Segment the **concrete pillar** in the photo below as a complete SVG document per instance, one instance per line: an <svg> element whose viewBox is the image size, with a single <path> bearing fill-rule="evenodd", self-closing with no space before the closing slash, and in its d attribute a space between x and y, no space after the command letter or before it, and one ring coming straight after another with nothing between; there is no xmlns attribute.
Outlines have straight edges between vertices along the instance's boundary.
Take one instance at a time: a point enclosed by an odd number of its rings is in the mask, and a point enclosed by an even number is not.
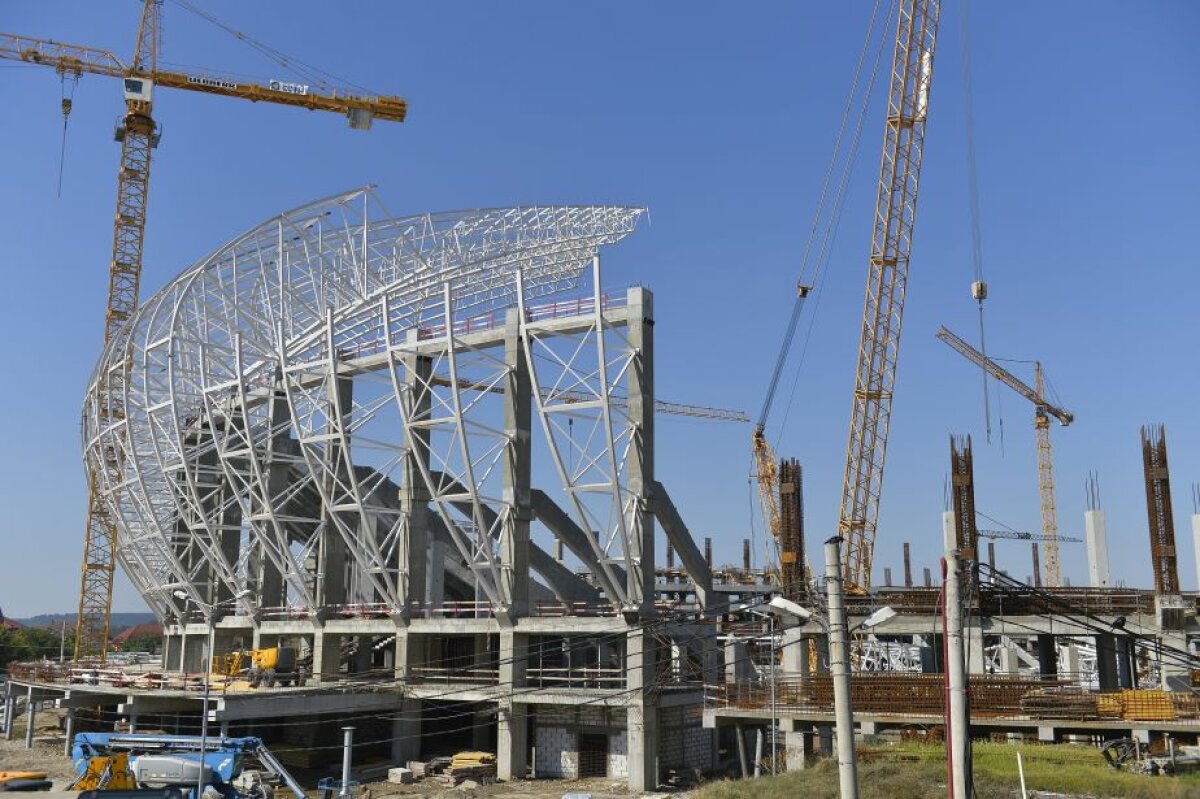
<svg viewBox="0 0 1200 799"><path fill-rule="evenodd" d="M323 523L318 544L317 603L322 610L347 603L347 554L345 540L338 527L338 523L358 527L358 513L333 509L339 505L352 499L339 484L348 484L348 477L350 453L345 451L350 435L348 430L353 402L353 377L336 377L329 390L326 429L331 438L326 443L324 473L317 478L324 482L321 515ZM347 439L345 447L337 436Z"/></svg>
<svg viewBox="0 0 1200 799"><path fill-rule="evenodd" d="M138 730L138 726L139 718L137 712L130 712L128 716L128 730L130 734L136 734Z"/></svg>
<svg viewBox="0 0 1200 799"><path fill-rule="evenodd" d="M412 699L405 699L392 723L391 759L395 762L402 763L419 759L421 754L421 719L422 709L420 700Z"/></svg>
<svg viewBox="0 0 1200 799"><path fill-rule="evenodd" d="M444 595L444 544L440 551L430 540L429 529L431 497L420 470L430 468L429 451L430 431L426 425L414 425L409 430L413 445L406 457L399 495L401 506L408 520L403 530L400 545L402 593L406 601L401 615L410 615L414 606L441 607ZM412 414L414 419L423 420L430 418L432 393L429 385L432 375L432 362L429 357L409 353L404 356L405 376L412 386ZM418 329L409 329L407 342L411 347L416 345L419 333ZM435 574L437 583L435 588L430 580ZM437 559L430 563L431 556Z"/></svg>
<svg viewBox="0 0 1200 799"><path fill-rule="evenodd" d="M1119 681L1117 671L1117 649L1114 635L1110 633L1095 635L1098 686L1101 691L1116 691L1119 687Z"/></svg>
<svg viewBox="0 0 1200 799"><path fill-rule="evenodd" d="M499 705L497 716L497 777L505 781L524 778L528 771L528 706L524 703L502 700Z"/></svg>
<svg viewBox="0 0 1200 799"><path fill-rule="evenodd" d="M34 733L36 718L36 706L34 700L34 690L31 685L27 690L27 703L26 712L27 726L25 740L25 749L31 749L33 744Z"/></svg>
<svg viewBox="0 0 1200 799"><path fill-rule="evenodd" d="M1057 679L1058 673L1058 667L1057 648L1055 636L1051 634L1037 634L1039 674L1042 679Z"/></svg>
<svg viewBox="0 0 1200 799"><path fill-rule="evenodd" d="M999 670L1001 674L1015 675L1020 673L1020 659L1017 652L1016 643L1007 638L1004 638L999 653Z"/></svg>
<svg viewBox="0 0 1200 799"><path fill-rule="evenodd" d="M1134 643L1128 635L1121 635L1117 637L1117 645L1118 681L1121 688L1137 688L1137 676Z"/></svg>
<svg viewBox="0 0 1200 799"><path fill-rule="evenodd" d="M1079 649L1077 645L1073 643L1068 643L1062 648L1059 666L1059 674L1065 678L1074 681L1080 680L1080 660Z"/></svg>
<svg viewBox="0 0 1200 799"><path fill-rule="evenodd" d="M953 511L949 510L942 512L943 551L951 552L957 550L957 538Z"/></svg>
<svg viewBox="0 0 1200 799"><path fill-rule="evenodd" d="M206 669L208 657L208 639L206 635L199 634L184 637L181 652L181 671L188 673L203 673Z"/></svg>
<svg viewBox="0 0 1200 799"><path fill-rule="evenodd" d="M500 701L497 711L497 775L500 780L522 779L528 772L528 708L526 704L507 698ZM506 625L500 631L498 661L499 685L518 693L527 684L528 652L528 635L515 632L513 628Z"/></svg>
<svg viewBox="0 0 1200 799"><path fill-rule="evenodd" d="M627 373L627 414L635 430L627 458L628 488L637 497L639 509L634 528L631 532L632 549L627 567L627 590L631 604L637 605L643 618L654 615L655 549L655 523L649 505L655 475L654 462L654 318L652 292L642 287L630 287L627 296L629 320L625 333L635 355ZM594 277L598 298L600 274L598 256L594 261ZM634 752L632 737L629 751ZM653 790L653 783L646 790ZM634 770L631 763L631 779Z"/></svg>
<svg viewBox="0 0 1200 799"><path fill-rule="evenodd" d="M731 638L724 643L725 682L734 683L749 679L754 675L749 659L749 655L744 641Z"/></svg>
<svg viewBox="0 0 1200 799"><path fill-rule="evenodd" d="M632 792L654 791L658 784L658 734L656 676L657 647L655 639L646 629L634 628L626 635L626 678L628 690L627 721L629 788Z"/></svg>
<svg viewBox="0 0 1200 799"><path fill-rule="evenodd" d="M532 519L531 478L531 398L532 390L529 366L520 337L519 311L512 309L507 312L505 332L505 359L509 369L504 386L504 418L505 432L509 439L503 463L503 498L510 510L502 527L500 545L501 578L500 593L508 618L513 621L529 613L529 575L530 523Z"/></svg>
<svg viewBox="0 0 1200 799"><path fill-rule="evenodd" d="M1191 678L1190 671L1173 660L1163 659L1160 650L1159 665L1164 689L1171 691L1191 691ZM1187 646L1186 635L1182 633L1163 633L1159 639L1161 645L1182 651L1188 651Z"/></svg>
<svg viewBox="0 0 1200 799"><path fill-rule="evenodd" d="M313 675L316 682L335 680L339 676L341 655L340 646L342 637L338 634L328 633L320 629L315 631L313 638Z"/></svg>
<svg viewBox="0 0 1200 799"><path fill-rule="evenodd" d="M981 625L976 619L964 626L965 662L968 674L981 674L985 672L984 634Z"/></svg>
<svg viewBox="0 0 1200 799"><path fill-rule="evenodd" d="M6 681L5 686L3 729L3 735L6 740L11 740L15 704L13 696L13 684Z"/></svg>
<svg viewBox="0 0 1200 799"><path fill-rule="evenodd" d="M1109 587L1110 583L1105 515L1100 509L1085 510L1085 537L1088 557L1090 585L1094 587Z"/></svg>
<svg viewBox="0 0 1200 799"><path fill-rule="evenodd" d="M782 670L785 675L789 676L806 674L808 670L807 648L805 644L805 639L801 627L786 627L782 633L781 647Z"/></svg>
<svg viewBox="0 0 1200 799"><path fill-rule="evenodd" d="M64 756L70 757L73 741L75 717L75 709L69 706L66 711L65 724Z"/></svg>
<svg viewBox="0 0 1200 799"><path fill-rule="evenodd" d="M784 755L785 767L788 772L803 770L813 755L813 736L811 731L784 732Z"/></svg>
<svg viewBox="0 0 1200 799"><path fill-rule="evenodd" d="M229 737L230 727L230 723L228 719L222 719L220 722L219 733L222 738L226 738Z"/></svg>

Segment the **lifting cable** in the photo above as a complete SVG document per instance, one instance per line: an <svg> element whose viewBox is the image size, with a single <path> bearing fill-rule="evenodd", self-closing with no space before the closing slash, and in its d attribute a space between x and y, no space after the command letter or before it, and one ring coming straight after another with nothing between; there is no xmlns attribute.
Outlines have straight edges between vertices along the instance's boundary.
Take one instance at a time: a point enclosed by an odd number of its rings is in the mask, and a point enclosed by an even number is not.
<svg viewBox="0 0 1200 799"><path fill-rule="evenodd" d="M73 107L73 96L82 72L77 68L59 67L58 69L61 85L61 101L60 105L63 119L60 150L60 158L57 188L57 196L61 198L65 160L65 151L69 118Z"/></svg>
<svg viewBox="0 0 1200 799"><path fill-rule="evenodd" d="M846 189L856 161L868 104L874 88L886 38L881 34L866 88L860 93L864 70L876 27L882 19L890 18L894 2L889 2L887 11L881 16L882 0L876 0L862 45L830 158L824 173L821 190L801 260L796 295L772 373L771 379L758 420L759 428L765 425L794 341L805 298L813 287L821 281L844 206ZM859 107L849 145L844 148L846 134L856 102ZM797 367L797 378L812 327L810 323L804 347ZM795 390L794 381L788 405L789 411ZM825 225L818 244L818 233L824 219ZM832 182L840 163L836 185ZM831 185L835 186L830 197Z"/></svg>
<svg viewBox="0 0 1200 799"><path fill-rule="evenodd" d="M973 277L970 293L977 303L980 344L980 352L987 357L984 312L984 302L987 298L987 284L984 278L980 207L977 168L971 54L968 21L969 0L960 0L960 34L962 53L962 78L964 90L964 101L963 105L966 148L968 190L971 221L971 234ZM986 367L981 366L981 371L985 419L986 441L991 444L992 429L989 390L989 377ZM1003 449L1003 420L1001 411L1000 420L1000 440Z"/></svg>
<svg viewBox="0 0 1200 799"><path fill-rule="evenodd" d="M332 91L340 86L356 89L368 95L378 94L363 86L354 83L280 51L223 22L213 15L196 6L187 0L172 0L176 5L190 12L245 43L285 69L289 70L325 91Z"/></svg>

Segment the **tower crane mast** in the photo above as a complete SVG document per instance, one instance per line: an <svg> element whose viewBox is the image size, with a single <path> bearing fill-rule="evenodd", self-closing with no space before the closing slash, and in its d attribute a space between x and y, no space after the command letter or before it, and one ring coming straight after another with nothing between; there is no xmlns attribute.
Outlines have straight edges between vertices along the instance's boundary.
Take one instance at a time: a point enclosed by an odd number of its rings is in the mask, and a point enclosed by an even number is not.
<svg viewBox="0 0 1200 799"><path fill-rule="evenodd" d="M1042 535L1040 540L1044 543L1047 585L1053 587L1061 586L1061 569L1059 551L1060 538L1057 531L1056 508L1053 467L1053 455L1050 431L1050 418L1055 418L1063 427L1068 425L1075 419L1072 413L1049 402L1046 396L1043 371L1040 362L1035 362L1035 386L1031 387L943 326L937 333L938 338L1000 382L1012 389L1034 405L1035 411L1034 423L1037 449Z"/></svg>
<svg viewBox="0 0 1200 799"><path fill-rule="evenodd" d="M406 118L407 105L403 98L371 95L347 90L312 91L307 85L278 81L261 84L209 75L158 70L161 0L143 0L133 59L128 65L107 50L0 32L0 59L43 65L75 79L86 73L121 78L127 110L115 133L121 149L113 243L103 340L106 348L138 308L152 151L160 139L159 127L152 115L153 93L156 86L347 114L351 128L367 129L375 118L399 122ZM124 455L119 444L102 453L99 468L91 471L80 597L73 657L106 659L113 584L117 556L116 521L95 476L100 474L116 487ZM99 426L119 430L124 426L124 410L114 401L100 403ZM120 370L99 376L101 395L112 398L124 395Z"/></svg>
<svg viewBox="0 0 1200 799"><path fill-rule="evenodd" d="M839 519L839 534L844 538L844 575L847 591L862 593L869 589L909 263L925 137L925 130L940 8L940 0L900 0L882 157L874 218L874 224Z"/></svg>

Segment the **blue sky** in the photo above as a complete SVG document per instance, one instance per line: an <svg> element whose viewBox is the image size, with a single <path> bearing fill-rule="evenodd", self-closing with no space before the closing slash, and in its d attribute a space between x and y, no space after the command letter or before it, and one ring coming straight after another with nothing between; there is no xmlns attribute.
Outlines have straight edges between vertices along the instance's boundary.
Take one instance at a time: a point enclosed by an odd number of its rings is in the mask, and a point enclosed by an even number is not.
<svg viewBox="0 0 1200 799"><path fill-rule="evenodd" d="M524 203L626 203L648 205L651 220L605 258L608 282L644 282L656 291L658 392L664 399L758 411L786 316L801 251L871 5L856 3L245 3L204 0L203 8L285 52L353 81L410 100L410 122L353 133L338 117L163 90L155 98L165 135L153 167L143 297L220 243L276 212L347 187L373 182L393 213ZM1040 360L1076 424L1054 431L1060 529L1081 535L1085 474L1099 471L1115 579L1145 587L1151 580L1137 427L1151 421L1168 425L1182 585L1195 589L1189 485L1200 478L1196 324L1200 101L1200 6L1165 1L1152 4L1092 2L973 4L970 27L991 354ZM116 81L85 76L75 93L62 198L55 197L60 138L59 82L52 70L0 65L0 103L5 109L0 227L6 247L0 296L0 357L7 366L0 400L1 608L11 616L75 608L86 492L78 443L78 408L99 347L119 152L110 132L123 107ZM1009 392L1002 397L1006 446L985 445L978 373L932 337L940 323L975 339L958 2L943 11L876 561L899 572L901 542L912 541L917 569L937 560L949 433L975 434L978 508L1016 529L1037 530L1039 519L1031 407ZM795 365L769 432L779 450L804 462L810 556L836 526L882 124L878 102L871 110L825 286L806 311L815 321L785 429L780 428ZM719 560L736 561L750 524L749 428L665 418L659 424L658 470L696 536L713 535ZM4 30L130 52L138 4L10 1L4 7ZM269 78L288 77L278 66L167 0L163 59ZM999 543L1000 565L1022 579L1030 571L1028 545ZM1078 585L1087 575L1082 545L1065 545L1064 571ZM115 609L141 609L137 595L121 580Z"/></svg>

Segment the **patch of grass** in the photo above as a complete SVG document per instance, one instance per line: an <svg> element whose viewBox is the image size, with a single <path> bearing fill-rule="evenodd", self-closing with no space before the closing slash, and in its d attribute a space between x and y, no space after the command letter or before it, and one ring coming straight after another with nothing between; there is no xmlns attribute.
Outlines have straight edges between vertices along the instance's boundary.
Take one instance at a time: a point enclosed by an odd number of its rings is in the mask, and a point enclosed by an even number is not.
<svg viewBox="0 0 1200 799"><path fill-rule="evenodd" d="M1022 753L1027 790L1124 799L1200 799L1200 771L1173 777L1156 777L1119 772L1109 768L1096 748L1080 745L1027 746L979 742L973 746L975 783L978 799L1012 799L1020 794L1016 754ZM939 799L946 796L945 750L941 745L897 744L886 748L859 765L861 799ZM838 799L838 774L836 761L826 757L804 771L751 780L723 781L709 784L696 791L693 799L793 799L800 796L816 799Z"/></svg>

